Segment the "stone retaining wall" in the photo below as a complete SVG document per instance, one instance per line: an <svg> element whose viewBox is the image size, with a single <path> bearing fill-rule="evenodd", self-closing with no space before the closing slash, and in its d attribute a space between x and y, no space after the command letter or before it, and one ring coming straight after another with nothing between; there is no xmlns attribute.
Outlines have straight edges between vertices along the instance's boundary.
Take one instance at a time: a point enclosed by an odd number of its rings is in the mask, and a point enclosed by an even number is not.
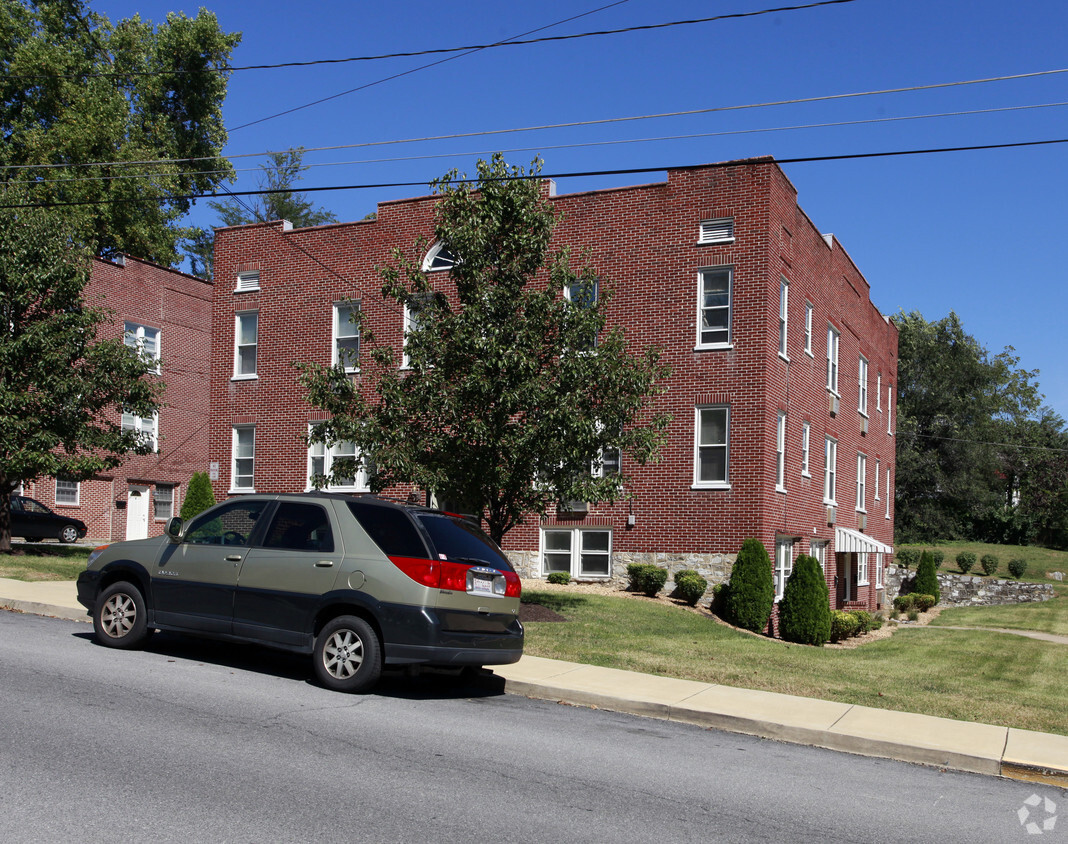
<svg viewBox="0 0 1068 844"><path fill-rule="evenodd" d="M1054 595L1052 584L943 573L939 572L940 606L975 606L1026 603L1050 600ZM893 598L903 593L902 586L909 583L915 576L915 572L891 564L887 569L885 580L887 605L892 603Z"/></svg>
<svg viewBox="0 0 1068 844"><path fill-rule="evenodd" d="M607 581L597 578L597 582L607 582L617 586L624 586L628 584L627 566L634 563L651 564L668 569L669 575L663 591L669 593L673 590L673 577L676 572L685 569L693 570L708 581L708 589L729 579L736 554L669 553L658 552L640 553L628 553L614 552L612 556L612 574ZM535 551L509 551L507 555L522 578L537 578L541 576L540 571L539 553Z"/></svg>

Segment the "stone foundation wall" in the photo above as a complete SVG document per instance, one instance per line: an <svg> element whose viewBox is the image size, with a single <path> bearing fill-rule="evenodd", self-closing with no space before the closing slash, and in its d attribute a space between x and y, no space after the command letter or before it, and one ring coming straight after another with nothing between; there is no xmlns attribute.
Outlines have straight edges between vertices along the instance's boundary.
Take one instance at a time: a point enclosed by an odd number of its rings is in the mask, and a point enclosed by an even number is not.
<svg viewBox="0 0 1068 844"><path fill-rule="evenodd" d="M940 606L975 606L1026 603L1050 600L1054 595L1053 585L1046 583L1040 583L944 573L939 572ZM914 580L915 572L891 564L886 570L886 603L891 605L893 598L903 594L902 587Z"/></svg>
<svg viewBox="0 0 1068 844"><path fill-rule="evenodd" d="M673 577L676 572L686 569L694 570L708 582L708 591L717 584L726 582L729 578L736 554L669 553L656 552L642 553L627 553L613 552L612 557L612 572L607 581L601 578L590 578L590 582L607 582L619 587L628 585L627 566L634 563L654 565L668 569L669 575L663 591L669 593L674 590ZM539 553L535 551L507 551L508 557L522 578L541 578L539 567Z"/></svg>

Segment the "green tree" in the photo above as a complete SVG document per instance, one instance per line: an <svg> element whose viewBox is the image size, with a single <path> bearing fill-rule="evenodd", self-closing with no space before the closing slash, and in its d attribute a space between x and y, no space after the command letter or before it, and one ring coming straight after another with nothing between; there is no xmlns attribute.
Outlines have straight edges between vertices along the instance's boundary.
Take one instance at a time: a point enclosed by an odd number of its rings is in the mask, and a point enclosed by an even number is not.
<svg viewBox="0 0 1068 844"><path fill-rule="evenodd" d="M766 630L774 603L775 589L770 557L765 547L755 537L744 540L733 566L730 578L726 604L727 620L736 626L756 632Z"/></svg>
<svg viewBox="0 0 1068 844"><path fill-rule="evenodd" d="M269 153L270 162L261 166L260 189L271 193L258 195L246 201L233 198L220 202L212 201L207 204L219 215L220 226L232 226L283 219L298 227L308 227L337 222L336 216L331 212L316 206L301 193L294 191L293 187L307 168L303 163L304 147L298 147L289 151ZM190 259L193 274L211 280L213 268L213 233L197 227L186 241L186 252Z"/></svg>
<svg viewBox="0 0 1068 844"><path fill-rule="evenodd" d="M215 504L216 500L208 473L204 472L198 472L193 474L188 485L186 495L180 510L180 517L183 521L187 521Z"/></svg>
<svg viewBox="0 0 1068 844"><path fill-rule="evenodd" d="M917 594L932 595L937 605L940 598L940 590L933 555L928 551L924 551L921 555L913 585L913 592Z"/></svg>
<svg viewBox="0 0 1068 844"><path fill-rule="evenodd" d="M222 32L214 15L202 8L195 18L172 12L159 27L136 16L113 23L80 0L0 0L0 173L7 182L22 184L27 194L22 202L63 204L75 241L89 245L95 255L120 250L169 266L177 263L177 242L189 233L178 224L191 205L190 195L211 191L234 174L231 165L219 154L227 139L221 110L226 91L230 55L241 36Z"/></svg>
<svg viewBox="0 0 1068 844"><path fill-rule="evenodd" d="M148 454L152 446L135 431L121 429L121 409L145 418L156 412L162 384L147 376L156 366L123 344L122 338L97 340L96 333L108 313L85 303L82 293L90 272L89 255L72 247L70 233L57 213L34 209L0 210L0 356L0 551L10 550L10 494L19 484L41 476L62 476L79 481L116 466L129 452ZM0 202L10 197L10 191L0 192Z"/></svg>
<svg viewBox="0 0 1068 844"><path fill-rule="evenodd" d="M821 646L831 638L831 614L828 587L818 560L814 557L800 554L794 564L791 574L784 587L784 593L779 605L780 633L783 640L806 644Z"/></svg>
<svg viewBox="0 0 1068 844"><path fill-rule="evenodd" d="M535 177L541 164L535 161L528 176L521 168L509 168L499 154L478 164L478 186L465 185L454 171L432 185L438 195L434 238L445 250L449 271L429 274L421 269L425 243L416 244L415 257L395 248L390 265L383 268L383 295L416 315L405 341L403 370L391 345L380 343L364 328L360 365L366 391L346 377L341 367L300 366L309 401L333 417L314 427L313 441L352 441L375 463L374 490L409 482L485 519L491 536L498 541L529 514L544 514L550 505L561 500L615 501L623 494L626 476L617 470L622 452L640 465L656 456L668 419L647 409L666 371L655 348L631 354L621 329L605 327L610 288L589 266L573 270L568 249L549 254L549 241L557 218ZM352 466L337 461L335 476L352 475Z"/></svg>

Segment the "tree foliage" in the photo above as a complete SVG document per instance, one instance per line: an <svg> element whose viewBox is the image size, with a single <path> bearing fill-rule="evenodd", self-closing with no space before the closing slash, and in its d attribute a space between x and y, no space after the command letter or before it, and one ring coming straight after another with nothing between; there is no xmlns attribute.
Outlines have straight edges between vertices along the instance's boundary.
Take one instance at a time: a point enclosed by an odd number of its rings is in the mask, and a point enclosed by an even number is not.
<svg viewBox="0 0 1068 844"><path fill-rule="evenodd" d="M215 504L216 501L208 472L196 472L192 476L188 485L186 495L180 510L180 517L183 521L187 521Z"/></svg>
<svg viewBox="0 0 1068 844"><path fill-rule="evenodd" d="M316 206L301 193L294 191L294 184L300 180L302 172L308 169L303 163L303 146L288 151L269 153L269 164L261 165L260 190L271 191L246 200L230 199L220 202L212 201L207 204L219 215L220 226L233 226L276 220L287 220L296 227L314 226L337 222L337 217L330 211ZM197 227L186 241L186 251L190 258L193 274L211 280L213 268L213 233Z"/></svg>
<svg viewBox="0 0 1068 844"><path fill-rule="evenodd" d="M214 15L202 8L194 19L174 12L158 27L136 16L113 23L80 0L0 0L0 171L8 181L22 184L31 203L74 203L64 208L74 239L100 255L118 249L167 266L177 262L177 241L189 233L178 224L191 205L189 195L210 191L232 175L232 167L220 154L227 137L221 110L226 91L230 55L241 36L222 32Z"/></svg>
<svg viewBox="0 0 1068 844"><path fill-rule="evenodd" d="M432 185L438 196L434 237L456 258L448 272L423 272L422 259L427 243L417 243L413 254L395 248L390 265L382 268L384 297L419 317L405 339L403 369L392 344L380 343L365 326L362 336L361 377L373 390L362 390L338 368L302 365L309 401L333 417L315 427L313 440L350 440L375 460L374 489L412 483L469 512L482 514L497 542L530 513L542 514L558 500L613 501L623 496L627 475L616 471L595 471L606 454L623 453L640 465L656 457L668 419L646 409L666 371L653 347L632 355L621 328L606 326L611 289L588 265L574 270L568 249L548 252L556 217L535 176L541 164L535 161L529 174L505 164L500 154L479 163L476 187L462 182L455 170ZM335 473L351 475L351 466L341 466Z"/></svg>
<svg viewBox="0 0 1068 844"><path fill-rule="evenodd" d="M774 577L768 552L761 542L753 537L744 540L733 566L729 582L728 596L726 602L727 620L739 627L756 632L764 631L767 627L774 603L775 592Z"/></svg>
<svg viewBox="0 0 1068 844"><path fill-rule="evenodd" d="M831 613L828 587L818 559L808 555L799 555L794 563L792 571L784 587L784 593L779 605L780 636L786 641L821 646L831 638Z"/></svg>
<svg viewBox="0 0 1068 844"><path fill-rule="evenodd" d="M917 569L917 573L912 586L912 591L917 594L932 595L937 605L940 598L940 589L933 555L928 551L923 551Z"/></svg>
<svg viewBox="0 0 1068 844"><path fill-rule="evenodd" d="M97 340L97 329L107 318L107 313L84 302L83 289L89 277L89 255L71 246L71 233L55 212L32 209L0 211L0 364L0 551L10 548L10 493L21 483L43 476L62 476L79 481L118 465L127 453L148 453L152 447L135 431L122 429L120 409L145 418L156 412L162 384L147 376L156 366L123 344L122 338ZM0 192L0 202L11 192Z"/></svg>

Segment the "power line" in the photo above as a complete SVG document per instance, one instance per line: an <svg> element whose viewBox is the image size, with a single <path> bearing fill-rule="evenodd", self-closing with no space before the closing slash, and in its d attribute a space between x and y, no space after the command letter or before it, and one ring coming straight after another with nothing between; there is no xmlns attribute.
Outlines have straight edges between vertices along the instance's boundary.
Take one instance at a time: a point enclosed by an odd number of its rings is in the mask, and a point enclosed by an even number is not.
<svg viewBox="0 0 1068 844"><path fill-rule="evenodd" d="M999 442L992 442L917 433L918 432L897 431L897 435L911 437L951 442L1028 450L1043 451L1068 454L1068 448L1060 448L1045 446L1036 446Z"/></svg>
<svg viewBox="0 0 1068 844"><path fill-rule="evenodd" d="M676 170L683 171L745 165L808 163L961 152L1019 148L1068 143L1068 138L964 146L788 158L775 158L769 157L736 161L700 164L662 165L654 167L568 172L552 174L541 173L521 176L502 177L501 180L524 179L560 179L643 174ZM0 209L62 207L172 201L261 195L282 192L278 190L264 189L260 190L203 194L191 194L152 198L136 198L0 204ZM300 188L299 193L331 191L377 189L400 187L426 186L431 180L373 183ZM473 178L452 180L457 184L478 182Z"/></svg>
<svg viewBox="0 0 1068 844"><path fill-rule="evenodd" d="M483 44L390 53L374 55L238 66L209 67L194 70L134 71L122 73L66 74L56 76L40 75L0 75L1 79L36 80L62 78L80 79L101 78L124 78L163 75L179 75L197 73L225 73L242 71L278 69L374 61L461 52L470 52L501 47L519 46L622 34L759 16L854 2L857 0L821 0L806 4L765 9L749 12L723 14L711 17L632 26L623 28L519 40L522 36L504 41ZM621 1L550 25L555 26L618 5L628 0Z"/></svg>

